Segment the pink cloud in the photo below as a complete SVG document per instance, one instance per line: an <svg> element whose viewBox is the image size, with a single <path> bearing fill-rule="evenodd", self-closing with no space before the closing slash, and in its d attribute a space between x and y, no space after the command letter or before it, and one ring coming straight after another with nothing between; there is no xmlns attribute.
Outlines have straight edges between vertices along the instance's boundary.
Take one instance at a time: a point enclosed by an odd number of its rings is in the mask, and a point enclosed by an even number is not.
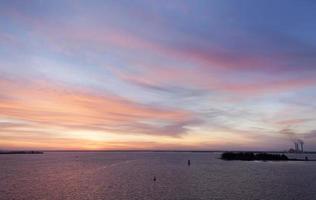
<svg viewBox="0 0 316 200"><path fill-rule="evenodd" d="M0 89L7 98L0 98L0 115L7 118L26 121L48 125L83 129L111 131L115 133L134 134L149 134L177 136L186 132L186 126L198 123L195 117L194 113L184 110L162 107L155 107L142 104L117 96L112 96L108 94L98 95L81 90L74 89L70 90L47 82L34 82L21 86L21 83L13 82L1 79L0 84ZM149 120L158 124L156 125L144 123Z"/></svg>

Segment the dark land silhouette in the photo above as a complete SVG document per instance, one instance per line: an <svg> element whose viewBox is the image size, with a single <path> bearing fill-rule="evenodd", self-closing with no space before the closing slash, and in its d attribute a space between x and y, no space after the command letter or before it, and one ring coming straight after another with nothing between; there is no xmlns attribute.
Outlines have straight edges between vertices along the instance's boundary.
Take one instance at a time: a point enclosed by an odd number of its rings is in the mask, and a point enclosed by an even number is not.
<svg viewBox="0 0 316 200"><path fill-rule="evenodd" d="M43 152L41 151L0 151L0 154L43 154Z"/></svg>
<svg viewBox="0 0 316 200"><path fill-rule="evenodd" d="M263 161L316 161L316 160L311 160L307 158L309 157L305 157L305 159L291 159L286 156L287 155L281 154L275 154L263 153L245 152L225 152L221 154L221 159L226 160L233 160L252 161L256 161L254 160Z"/></svg>

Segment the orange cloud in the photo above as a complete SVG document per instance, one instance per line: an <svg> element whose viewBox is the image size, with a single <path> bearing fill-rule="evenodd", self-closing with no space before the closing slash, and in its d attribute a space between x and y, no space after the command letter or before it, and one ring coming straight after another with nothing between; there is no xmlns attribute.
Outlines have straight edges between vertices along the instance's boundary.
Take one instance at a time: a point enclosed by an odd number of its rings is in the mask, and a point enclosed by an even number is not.
<svg viewBox="0 0 316 200"><path fill-rule="evenodd" d="M93 130L105 130L117 133L142 134L151 134L176 136L186 132L186 126L198 122L195 119L194 114L188 111L176 109L150 106L137 103L127 99L117 96L112 96L108 94L94 94L81 90L68 90L65 88L49 85L50 83L43 82L26 84L17 83L6 80L0 80L0 90L6 95L0 98L0 114L2 117L53 126Z"/></svg>

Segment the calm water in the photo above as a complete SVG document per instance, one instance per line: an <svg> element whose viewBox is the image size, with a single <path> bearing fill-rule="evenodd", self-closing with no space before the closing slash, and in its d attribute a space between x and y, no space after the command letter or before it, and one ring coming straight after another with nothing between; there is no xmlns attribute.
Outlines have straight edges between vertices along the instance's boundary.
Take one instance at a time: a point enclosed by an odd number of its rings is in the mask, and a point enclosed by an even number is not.
<svg viewBox="0 0 316 200"><path fill-rule="evenodd" d="M120 200L130 199L141 200L161 199L172 200L207 199L219 199L223 200L238 199L245 200L249 199L286 200L316 200L316 162L258 162L224 161L217 159L220 154L212 153L107 153L103 152L65 153L51 153L40 155L0 155L0 200L21 199L33 200L42 199L50 199L54 200L65 199L73 200L82 199L86 200L91 199ZM187 166L187 159L191 159L191 167ZM157 176L157 182L153 181L153 176Z"/></svg>

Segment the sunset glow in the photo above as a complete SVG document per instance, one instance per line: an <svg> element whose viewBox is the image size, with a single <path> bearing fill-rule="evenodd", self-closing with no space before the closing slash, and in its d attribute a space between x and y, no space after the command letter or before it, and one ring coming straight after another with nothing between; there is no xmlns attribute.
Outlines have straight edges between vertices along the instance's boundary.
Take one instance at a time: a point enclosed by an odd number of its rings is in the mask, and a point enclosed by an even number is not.
<svg viewBox="0 0 316 200"><path fill-rule="evenodd" d="M284 1L256 1L210 0L201 1L187 0L175 1L48 1L33 0L29 1L0 1L0 149L89 150L138 150L151 149L174 150L229 150L234 149L283 150L291 148L293 137L303 139L307 150L316 150L316 4L311 1L293 1L291 5ZM293 135L282 134L283 129L289 129Z"/></svg>

